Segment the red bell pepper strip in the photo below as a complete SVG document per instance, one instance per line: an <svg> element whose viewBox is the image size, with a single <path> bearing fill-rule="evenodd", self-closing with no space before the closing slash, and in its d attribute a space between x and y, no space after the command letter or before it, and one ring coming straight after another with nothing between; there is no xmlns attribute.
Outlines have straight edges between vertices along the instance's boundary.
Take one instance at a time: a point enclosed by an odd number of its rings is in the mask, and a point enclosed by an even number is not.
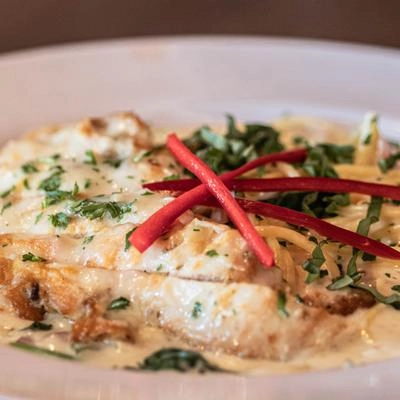
<svg viewBox="0 0 400 400"><path fill-rule="evenodd" d="M292 178L281 178L237 179L224 181L227 187L232 190L243 192L274 192L297 191L313 191L343 193L358 193L387 198L395 200L400 200L400 187L391 185L372 183L354 180L332 178L310 177L294 177ZM144 187L153 191L168 191L181 192L190 190L200 184L199 180L195 179L182 179L180 180L163 181L145 184Z"/></svg>
<svg viewBox="0 0 400 400"><path fill-rule="evenodd" d="M159 210L151 216L133 232L129 239L130 243L142 253L149 247L163 234L167 231L181 214L197 205L202 201L210 197L207 187L203 183L195 188L179 196ZM234 170L221 175L220 178L225 181L234 178L259 166L280 161L292 163L304 161L307 156L307 149L299 149L297 150L281 152L263 156L257 159L253 160Z"/></svg>
<svg viewBox="0 0 400 400"><path fill-rule="evenodd" d="M243 210L238 204L229 190L224 184L222 180L213 172L209 166L189 150L178 138L175 134L168 135L167 146L170 151L179 162L199 179L207 188L211 194L215 197L242 235L261 263L266 267L272 267L274 264L274 253L254 227Z"/></svg>
<svg viewBox="0 0 400 400"><path fill-rule="evenodd" d="M346 229L336 226L325 221L297 211L291 210L287 208L262 202L236 198L237 202L246 212L280 220L293 225L313 230L323 236L328 238L351 246L370 254L389 259L400 259L400 252L376 240L367 237ZM209 199L201 202L201 205L216 207L221 207L214 199Z"/></svg>

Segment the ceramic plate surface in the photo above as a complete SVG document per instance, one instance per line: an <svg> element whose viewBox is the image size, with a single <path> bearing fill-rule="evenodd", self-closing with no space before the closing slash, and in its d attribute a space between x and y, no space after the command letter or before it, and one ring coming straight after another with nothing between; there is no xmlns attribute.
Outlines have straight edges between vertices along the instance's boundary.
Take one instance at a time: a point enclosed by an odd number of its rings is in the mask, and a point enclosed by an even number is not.
<svg viewBox="0 0 400 400"><path fill-rule="evenodd" d="M381 115L382 127L391 139L400 139L400 51L326 42L257 38L205 37L188 37L112 41L57 47L0 55L0 137L2 141L36 127L124 110L134 110L157 127L176 127L223 121L225 112L233 113L241 120L267 120L288 112L324 117L346 123L359 122L366 111L375 110ZM160 399L165 400L210 400L283 399L287 400L354 399L394 399L398 397L400 360L394 360L357 368L284 376L249 377L228 375L214 375L200 376L169 373L154 374L98 369L71 362L65 362L37 356L0 346L0 394L22 398L84 400Z"/></svg>

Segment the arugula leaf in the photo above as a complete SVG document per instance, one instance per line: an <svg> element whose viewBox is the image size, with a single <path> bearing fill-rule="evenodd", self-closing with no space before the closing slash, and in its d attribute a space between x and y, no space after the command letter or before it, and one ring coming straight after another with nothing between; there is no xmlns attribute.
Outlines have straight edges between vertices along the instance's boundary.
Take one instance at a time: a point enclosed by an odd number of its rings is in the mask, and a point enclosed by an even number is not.
<svg viewBox="0 0 400 400"><path fill-rule="evenodd" d="M60 213L53 214L48 216L50 221L54 227L59 227L65 229L68 225L71 219L68 215L63 212L58 212Z"/></svg>
<svg viewBox="0 0 400 400"><path fill-rule="evenodd" d="M107 310L111 311L112 310L116 310L125 309L130 305L130 301L127 299L123 297L120 297L115 299L108 305Z"/></svg>
<svg viewBox="0 0 400 400"><path fill-rule="evenodd" d="M96 219L103 218L106 214L110 215L113 219L121 219L124 214L130 212L132 208L132 204L130 203L110 201L111 202L98 202L90 199L86 199L78 202L72 205L71 210L74 213L82 217L85 217L91 220Z"/></svg>
<svg viewBox="0 0 400 400"><path fill-rule="evenodd" d="M209 371L214 372L222 372L223 370L217 366L210 363L200 354L193 351L174 348L166 348L157 351L144 359L138 366L139 369L144 370L160 371L161 370L174 370L182 372L186 372L192 370L202 373Z"/></svg>
<svg viewBox="0 0 400 400"><path fill-rule="evenodd" d="M73 356L68 354L39 347L27 343L16 341L18 342L14 342L10 343L11 346L22 350L29 351L35 353L41 354L48 355L64 359L72 360L76 360L76 357Z"/></svg>

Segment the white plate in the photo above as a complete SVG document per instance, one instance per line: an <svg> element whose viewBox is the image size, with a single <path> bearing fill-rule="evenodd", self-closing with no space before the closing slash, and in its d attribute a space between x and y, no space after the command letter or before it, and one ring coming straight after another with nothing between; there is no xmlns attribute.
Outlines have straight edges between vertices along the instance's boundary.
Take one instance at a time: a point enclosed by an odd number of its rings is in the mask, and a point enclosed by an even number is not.
<svg viewBox="0 0 400 400"><path fill-rule="evenodd" d="M286 112L304 113L349 122L359 121L366 110L375 110L381 114L383 127L393 139L400 139L400 51L323 42L257 38L193 37L184 39L170 38L112 41L41 49L0 56L0 136L3 140L40 125L76 119L89 115L99 115L121 110L134 109L149 121L161 126L173 126L222 121L225 112L233 113L243 120L268 119ZM4 347L0 351L0 393L46 399L91 400L153 399L172 400L222 399L239 400L259 398L309 400L349 398L367 400L379 398L390 399L397 397L399 361L395 360L357 368L287 376L249 377L222 375L195 376L170 373L152 374L97 369L74 363L38 357Z"/></svg>

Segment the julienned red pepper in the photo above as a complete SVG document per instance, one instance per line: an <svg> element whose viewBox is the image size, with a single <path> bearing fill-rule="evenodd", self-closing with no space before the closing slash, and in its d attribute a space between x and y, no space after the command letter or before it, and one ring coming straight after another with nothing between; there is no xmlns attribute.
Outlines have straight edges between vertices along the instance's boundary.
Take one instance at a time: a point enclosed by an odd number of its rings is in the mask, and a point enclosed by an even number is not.
<svg viewBox="0 0 400 400"><path fill-rule="evenodd" d="M313 230L323 236L328 238L351 246L370 254L385 258L394 259L400 259L400 252L380 242L346 229L336 226L325 221L300 212L291 210L283 207L261 202L237 198L235 199L246 212L280 220L296 226L302 227ZM218 203L213 199L209 199L201 202L201 205L216 207L220 207Z"/></svg>
<svg viewBox="0 0 400 400"><path fill-rule="evenodd" d="M129 239L132 245L140 251L143 252L168 230L180 215L199 204L200 201L203 201L210 197L207 187L203 184L200 185L176 198L167 204L151 216L133 232ZM280 161L292 163L304 161L307 156L307 152L304 148L299 150L288 151L266 155L252 161L234 170L221 175L220 178L225 181L231 179L260 166Z"/></svg>
<svg viewBox="0 0 400 400"><path fill-rule="evenodd" d="M295 177L291 178L237 179L224 181L226 185L230 189L243 192L274 192L297 191L314 191L344 193L356 193L387 198L395 200L400 200L400 187L391 185L379 184L352 180L332 178L306 177ZM179 180L163 181L146 184L143 186L153 191L173 191L178 192L190 190L201 183L196 179L183 179Z"/></svg>
<svg viewBox="0 0 400 400"><path fill-rule="evenodd" d="M168 135L167 146L170 151L180 163L197 177L201 181L205 184L210 193L215 197L242 235L261 263L268 268L274 266L274 254L262 237L257 231L247 216L245 212L238 204L233 196L220 178L213 172L209 166L190 151L178 138L175 134Z"/></svg>

